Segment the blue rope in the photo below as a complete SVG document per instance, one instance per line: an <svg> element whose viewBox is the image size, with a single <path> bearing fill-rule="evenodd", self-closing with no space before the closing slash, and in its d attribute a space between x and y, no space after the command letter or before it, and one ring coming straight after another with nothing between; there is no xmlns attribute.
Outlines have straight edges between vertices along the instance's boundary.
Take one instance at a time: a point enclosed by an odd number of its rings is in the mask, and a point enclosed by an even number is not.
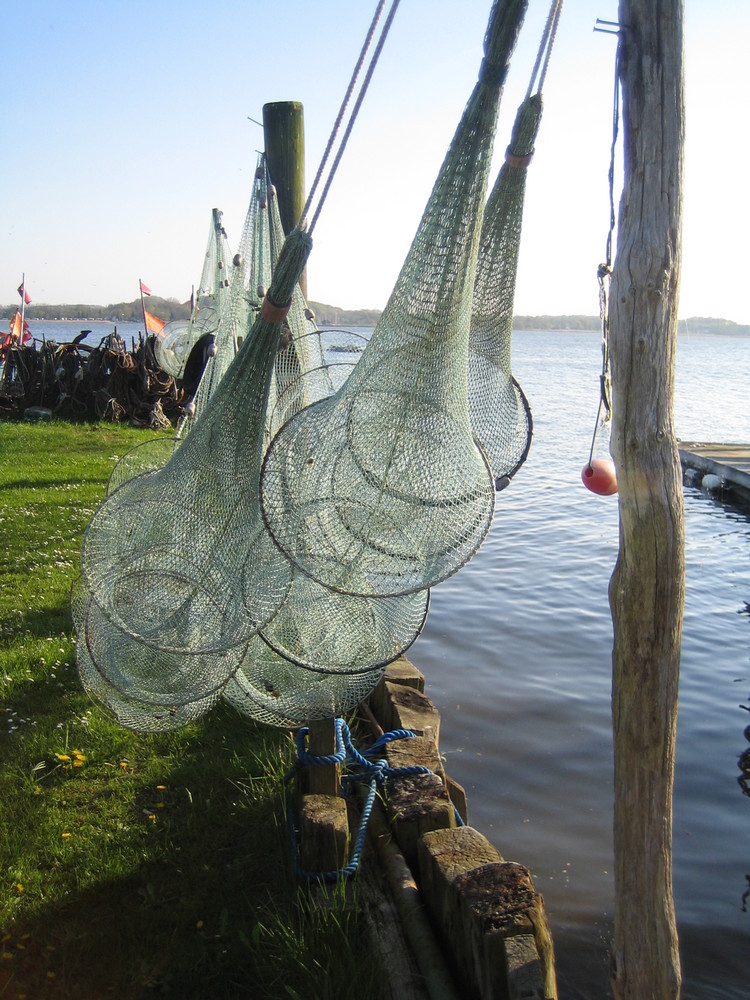
<svg viewBox="0 0 750 1000"><path fill-rule="evenodd" d="M342 776L342 795L356 781L368 783L368 790L354 844L353 852L348 864L339 870L320 872L308 872L300 866L299 852L292 808L288 805L287 812L295 871L299 878L309 881L333 882L354 875L358 868L366 836L367 828L379 785L383 785L388 777L432 773L429 768L419 765L395 768L389 767L385 759L380 758L373 762L367 758L381 750L383 746L396 739L413 738L417 735L409 730L395 730L384 734L367 750L360 752L352 742L350 731L344 719L335 719L336 740L336 754L318 756L310 754L306 748L306 739L309 733L309 727L300 727L295 738L297 758L284 777L285 784L304 766L356 765L358 770Z"/></svg>

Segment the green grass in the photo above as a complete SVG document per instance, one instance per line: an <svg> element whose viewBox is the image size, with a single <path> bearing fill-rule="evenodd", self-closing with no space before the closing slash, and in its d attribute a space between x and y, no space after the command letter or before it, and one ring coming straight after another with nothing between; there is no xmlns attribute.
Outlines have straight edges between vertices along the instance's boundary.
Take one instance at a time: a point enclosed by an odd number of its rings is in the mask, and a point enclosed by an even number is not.
<svg viewBox="0 0 750 1000"><path fill-rule="evenodd" d="M312 906L309 891L294 880L286 830L282 777L294 754L289 734L257 726L221 705L199 722L174 734L142 735L125 730L85 695L77 676L68 600L71 583L78 573L82 533L103 493L115 459L152 432L103 424L4 422L0 426L0 795L0 999L5 1000L143 998L168 995L182 1000L250 997L376 1000L378 970L370 958L358 965L357 957L368 953L357 908L345 905L344 894L334 889L328 907Z"/></svg>

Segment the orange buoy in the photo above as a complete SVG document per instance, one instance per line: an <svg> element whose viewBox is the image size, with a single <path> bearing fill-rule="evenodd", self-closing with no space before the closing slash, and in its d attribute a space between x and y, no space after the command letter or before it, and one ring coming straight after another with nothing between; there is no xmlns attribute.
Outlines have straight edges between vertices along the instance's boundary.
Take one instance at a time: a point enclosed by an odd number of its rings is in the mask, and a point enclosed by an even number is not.
<svg viewBox="0 0 750 1000"><path fill-rule="evenodd" d="M608 496L617 493L617 481L615 468L612 461L606 459L594 458L584 468L581 475L582 481L590 491L599 495Z"/></svg>

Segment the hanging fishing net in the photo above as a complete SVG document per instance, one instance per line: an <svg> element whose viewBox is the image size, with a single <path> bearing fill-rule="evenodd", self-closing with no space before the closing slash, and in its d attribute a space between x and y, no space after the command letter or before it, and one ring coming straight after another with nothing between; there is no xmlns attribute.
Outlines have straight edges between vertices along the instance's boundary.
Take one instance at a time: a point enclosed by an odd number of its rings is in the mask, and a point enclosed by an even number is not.
<svg viewBox="0 0 750 1000"><path fill-rule="evenodd" d="M290 418L275 437L265 457L261 481L261 507L269 532L294 564L313 579L343 593L380 597L422 590L448 577L473 556L489 529L494 509L494 484L487 457L474 440L469 420L467 385L468 342L479 237L501 87L517 32L522 3L493 6L479 79L452 142L413 243L389 301L357 366L339 391Z"/></svg>
<svg viewBox="0 0 750 1000"><path fill-rule="evenodd" d="M232 277L231 258L227 237L222 221L222 213L217 209L213 209L200 284L195 295L190 320L175 320L165 325L161 336L156 337L154 349L157 362L164 371L178 379L182 377L192 349L201 337L215 335L228 295Z"/></svg>
<svg viewBox="0 0 750 1000"><path fill-rule="evenodd" d="M310 720L331 718L347 713L373 690L383 675L384 668L378 667L354 674L343 675L327 673L293 664L277 654L260 638L253 638L250 642L246 659L225 688L224 699L243 714L263 724L287 728L296 728Z"/></svg>
<svg viewBox="0 0 750 1000"><path fill-rule="evenodd" d="M110 474L107 485L107 494L112 493L129 480L141 475L161 469L168 462L179 443L173 435L154 438L141 442L130 449L120 458Z"/></svg>
<svg viewBox="0 0 750 1000"><path fill-rule="evenodd" d="M422 631L429 604L429 585L454 572L474 554L491 524L495 483L487 453L495 453L496 425L470 413L470 396L497 390L498 368L512 381L509 362L496 342L483 347L474 290L484 198L500 91L526 2L494 4L480 74L390 301L369 342L352 333L318 330L297 283L312 243L302 228L284 241L273 187L260 160L250 206L209 356L177 442L166 438L126 456L110 480L108 495L85 530L81 577L72 595L79 672L84 686L130 728L147 731L173 728L197 718L222 697L251 718L270 725L293 726L347 712L374 688L387 664L402 654ZM479 374L470 377L472 344ZM497 322L488 309L484 324Z"/></svg>
<svg viewBox="0 0 750 1000"><path fill-rule="evenodd" d="M496 489L504 488L526 459L531 444L532 420L529 404L511 369L511 348L514 296L520 244L527 169L532 160L542 114L542 91L562 10L562 0L552 1L526 95L517 112L505 159L485 209L475 286L468 361L469 407L472 428L485 450L492 466Z"/></svg>
<svg viewBox="0 0 750 1000"><path fill-rule="evenodd" d="M501 489L518 470L528 454L532 433L531 411L525 396L511 372L511 348L515 283L520 243L526 171L532 156L542 110L541 96L537 94L526 98L518 111L506 157L485 209L476 278L469 343L468 368L469 413L472 429L487 454L492 468L496 489Z"/></svg>
<svg viewBox="0 0 750 1000"><path fill-rule="evenodd" d="M182 693L178 702L167 705L150 697L142 701L134 695L126 676L121 691L95 663L87 643L89 610L96 607L82 577L78 577L71 588L71 608L73 624L76 635L75 655L79 676L84 687L91 696L113 714L121 725L140 732L161 732L180 728L204 715L218 701L219 693L215 688L207 695L190 700ZM121 677L123 672L118 668L114 673L114 678Z"/></svg>
<svg viewBox="0 0 750 1000"><path fill-rule="evenodd" d="M236 359L183 444L162 469L133 478L109 495L96 511L83 537L82 566L85 583L104 615L120 631L153 648L168 653L220 653L246 640L273 617L283 602L291 582L290 566L264 531L258 508L258 482L268 393L284 312L271 303L288 301L310 249L309 237L298 231L288 240L278 264L267 302Z"/></svg>

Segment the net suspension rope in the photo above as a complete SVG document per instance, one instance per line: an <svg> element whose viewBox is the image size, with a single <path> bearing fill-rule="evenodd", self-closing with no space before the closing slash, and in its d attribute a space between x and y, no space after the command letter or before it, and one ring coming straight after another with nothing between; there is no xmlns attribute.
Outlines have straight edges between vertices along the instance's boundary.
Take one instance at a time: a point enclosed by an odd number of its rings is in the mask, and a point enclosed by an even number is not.
<svg viewBox="0 0 750 1000"><path fill-rule="evenodd" d="M400 0L393 0L369 62L347 124L325 181L314 213L307 229L308 233L312 234L350 136L399 5ZM386 0L379 0L356 63L348 86L302 212L300 225L306 224L317 189L323 178L324 171L340 129L366 59L384 9L386 5Z"/></svg>
<svg viewBox="0 0 750 1000"><path fill-rule="evenodd" d="M600 377L600 396L588 463L591 468L597 436L600 427L611 419L611 390L609 344L609 292L612 270L612 249L616 220L614 196L614 177L619 129L620 111L619 46L615 59L612 125L612 136L608 174L609 210L609 225L605 248L605 260L598 266L597 275L599 290L600 323L602 339L602 371Z"/></svg>
<svg viewBox="0 0 750 1000"><path fill-rule="evenodd" d="M532 94L535 81L538 75L537 93L542 92L556 36L563 5L563 0L551 0L551 6L542 36L539 48L526 95L527 100Z"/></svg>

